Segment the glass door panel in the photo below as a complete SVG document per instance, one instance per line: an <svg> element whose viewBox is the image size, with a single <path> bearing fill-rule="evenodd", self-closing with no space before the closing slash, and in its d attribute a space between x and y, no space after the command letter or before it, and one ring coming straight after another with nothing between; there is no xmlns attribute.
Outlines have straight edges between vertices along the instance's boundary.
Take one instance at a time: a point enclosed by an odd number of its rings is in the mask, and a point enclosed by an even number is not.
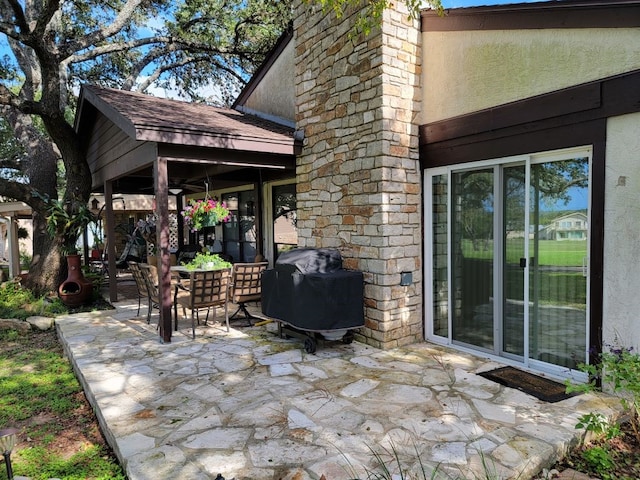
<svg viewBox="0 0 640 480"><path fill-rule="evenodd" d="M272 190L273 200L272 210L273 212L273 222L274 260L282 253L297 247L298 240L297 221L296 192L296 184L275 185Z"/></svg>
<svg viewBox="0 0 640 480"><path fill-rule="evenodd" d="M494 168L452 174L451 180L452 185L451 226L452 237L451 264L452 340L456 342L472 345L483 349L494 350L494 313L493 298L494 244L493 240L494 224Z"/></svg>
<svg viewBox="0 0 640 480"><path fill-rule="evenodd" d="M574 369L578 364L586 361L587 318L588 238L589 227L588 194L589 161L586 157L531 165L530 216L532 236L529 247L531 254L536 260L529 268L529 297L530 337L529 355L530 359Z"/></svg>
<svg viewBox="0 0 640 480"><path fill-rule="evenodd" d="M503 168L503 226L502 230L503 250L502 258L503 272L502 331L502 352L520 358L524 357L524 338L525 286L524 279L527 260L526 261L525 243L529 233L525 223L526 199L526 165Z"/></svg>
<svg viewBox="0 0 640 480"><path fill-rule="evenodd" d="M448 174L433 176L431 186L431 198L432 206L431 217L432 221L431 240L431 249L433 261L432 268L432 296L433 334L442 337L448 337L449 331L449 285L448 262Z"/></svg>

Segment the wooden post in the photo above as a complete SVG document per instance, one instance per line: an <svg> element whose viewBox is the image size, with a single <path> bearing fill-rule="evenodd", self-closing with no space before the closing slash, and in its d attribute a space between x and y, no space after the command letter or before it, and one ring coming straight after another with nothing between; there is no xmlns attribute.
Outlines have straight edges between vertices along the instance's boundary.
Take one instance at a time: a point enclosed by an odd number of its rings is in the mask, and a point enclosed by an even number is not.
<svg viewBox="0 0 640 480"><path fill-rule="evenodd" d="M115 232L115 221L112 202L113 194L112 181L106 181L104 185L105 218L105 222L107 227L107 251L108 263L109 285L109 297L111 302L117 302L118 300L117 290L116 265L117 260L116 257Z"/></svg>
<svg viewBox="0 0 640 480"><path fill-rule="evenodd" d="M158 269L160 310L159 333L162 342L167 343L171 343L171 308L172 306L169 237L168 178L167 159L159 156L155 163L155 199L156 209L155 213L157 217L156 226L156 244L158 252Z"/></svg>

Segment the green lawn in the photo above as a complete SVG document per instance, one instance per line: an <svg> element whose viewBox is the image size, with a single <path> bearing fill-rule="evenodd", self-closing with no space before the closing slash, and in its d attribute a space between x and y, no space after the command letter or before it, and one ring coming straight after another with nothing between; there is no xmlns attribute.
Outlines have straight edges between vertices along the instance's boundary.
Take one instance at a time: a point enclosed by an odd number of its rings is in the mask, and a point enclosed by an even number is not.
<svg viewBox="0 0 640 480"><path fill-rule="evenodd" d="M64 480L125 480L125 475L110 451L98 429L98 424L68 361L64 356L54 331L21 334L11 329L0 333L0 428L16 427L19 431L16 446L12 454L13 471L16 476L26 476L35 480L58 478ZM7 480L4 465L0 465L0 480Z"/></svg>
<svg viewBox="0 0 640 480"><path fill-rule="evenodd" d="M567 240L563 241L543 240L539 242L539 257L538 264L544 266L573 266L577 267L582 266L584 257L587 256L587 241L579 241ZM493 240L476 242L475 249L472 241L464 239L463 242L463 253L465 258L482 259L491 259L493 256ZM507 263L514 264L519 263L520 256L523 256L523 239L509 239L506 244L507 258ZM529 249L530 256L534 257L534 242L530 241Z"/></svg>

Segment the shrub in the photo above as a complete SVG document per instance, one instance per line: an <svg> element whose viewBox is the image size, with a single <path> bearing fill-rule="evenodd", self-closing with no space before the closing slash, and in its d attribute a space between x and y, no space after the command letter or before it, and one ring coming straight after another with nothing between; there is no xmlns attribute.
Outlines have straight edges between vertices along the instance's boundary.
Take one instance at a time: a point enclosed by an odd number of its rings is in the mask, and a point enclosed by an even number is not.
<svg viewBox="0 0 640 480"><path fill-rule="evenodd" d="M53 316L60 313L68 311L59 301L50 301L44 297L36 297L30 290L23 287L19 282L14 280L0 285L0 318L6 318L22 320L34 315Z"/></svg>
<svg viewBox="0 0 640 480"><path fill-rule="evenodd" d="M640 356L634 352L633 348L611 347L608 352L603 352L600 356L600 362L595 365L580 365L581 370L589 374L591 381L585 385L568 385L568 391L591 391L604 389L618 396L626 416L636 439L640 443ZM599 429L609 437L612 427L603 427L593 413L581 417L580 422L576 428L584 428L597 434Z"/></svg>

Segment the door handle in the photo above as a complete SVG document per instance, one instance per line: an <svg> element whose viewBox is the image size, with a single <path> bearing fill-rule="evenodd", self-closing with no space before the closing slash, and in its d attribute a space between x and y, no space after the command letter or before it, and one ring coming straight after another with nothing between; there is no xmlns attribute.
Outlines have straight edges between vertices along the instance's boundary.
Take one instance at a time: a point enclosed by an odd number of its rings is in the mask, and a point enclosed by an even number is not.
<svg viewBox="0 0 640 480"><path fill-rule="evenodd" d="M584 256L582 262L582 273L584 277L587 277L588 275L588 257L586 256Z"/></svg>

